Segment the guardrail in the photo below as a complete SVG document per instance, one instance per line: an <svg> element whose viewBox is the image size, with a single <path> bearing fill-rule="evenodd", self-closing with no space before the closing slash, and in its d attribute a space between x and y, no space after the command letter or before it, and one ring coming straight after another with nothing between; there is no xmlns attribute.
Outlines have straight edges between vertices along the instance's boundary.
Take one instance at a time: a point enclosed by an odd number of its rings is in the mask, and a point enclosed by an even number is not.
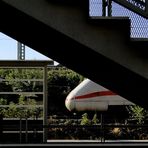
<svg viewBox="0 0 148 148"><path fill-rule="evenodd" d="M112 17L129 17L129 18L131 21L131 25L130 36L131 38L148 39L148 22L146 18L139 15L130 9L126 7L121 4L123 2L128 3L129 0L113 0L111 3L111 0L108 1L110 2L108 3L105 2L109 0L91 0L90 0L89 5L89 15L92 16ZM146 15L148 15L148 1L146 0L145 1L145 10ZM140 1L138 0L130 0L130 2L133 1ZM144 11L144 10L140 10L143 11Z"/></svg>
<svg viewBox="0 0 148 148"><path fill-rule="evenodd" d="M72 139L87 140L100 140L101 142L105 142L105 140L117 140L115 139L122 140L139 140L143 138L144 139L148 138L148 133L146 132L148 128L148 124L139 125L135 124L100 124L96 125L44 125L44 128L48 128L49 133L48 134L49 141L51 139L63 139L63 140L69 136L69 141L72 137Z"/></svg>
<svg viewBox="0 0 148 148"><path fill-rule="evenodd" d="M148 18L148 1L146 0L112 0L114 1L125 7L134 12L142 16L143 17Z"/></svg>

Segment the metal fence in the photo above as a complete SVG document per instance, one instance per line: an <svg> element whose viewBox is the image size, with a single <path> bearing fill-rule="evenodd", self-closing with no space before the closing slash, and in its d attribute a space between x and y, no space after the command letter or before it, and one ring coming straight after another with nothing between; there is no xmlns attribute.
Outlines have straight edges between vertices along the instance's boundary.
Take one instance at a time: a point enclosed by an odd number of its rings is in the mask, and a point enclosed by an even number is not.
<svg viewBox="0 0 148 148"><path fill-rule="evenodd" d="M148 134L147 130L148 128L148 124L140 125L132 123L126 124L120 123L116 124L116 123L107 124L103 123L104 124L99 123L95 125L88 125L72 124L68 125L58 122L58 124L52 124L45 126L44 127L44 128L48 128L48 141L53 140L61 139L62 140L96 140L101 142L105 142L107 140L148 140Z"/></svg>
<svg viewBox="0 0 148 148"><path fill-rule="evenodd" d="M131 38L148 38L148 20L137 14L118 4L114 2L112 2L111 16L114 17L129 17L129 18L131 21L131 32L130 34ZM89 15L92 16L103 16L103 13L102 0L90 0L89 3ZM108 11L107 8L105 8L106 10L104 11ZM108 16L107 14L106 17Z"/></svg>

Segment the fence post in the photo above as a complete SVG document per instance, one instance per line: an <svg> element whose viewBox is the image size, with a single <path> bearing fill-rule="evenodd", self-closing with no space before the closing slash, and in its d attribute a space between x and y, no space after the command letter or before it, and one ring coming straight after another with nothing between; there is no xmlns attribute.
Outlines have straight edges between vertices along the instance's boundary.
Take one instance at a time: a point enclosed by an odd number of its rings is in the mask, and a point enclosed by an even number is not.
<svg viewBox="0 0 148 148"><path fill-rule="evenodd" d="M148 0L145 0L145 8L146 16L148 19Z"/></svg>
<svg viewBox="0 0 148 148"><path fill-rule="evenodd" d="M101 122L101 130L100 128L101 134L101 142L104 142L105 141L104 136L104 126L103 113L101 113L101 120L100 118Z"/></svg>
<svg viewBox="0 0 148 148"><path fill-rule="evenodd" d="M20 116L20 143L22 143L22 118Z"/></svg>

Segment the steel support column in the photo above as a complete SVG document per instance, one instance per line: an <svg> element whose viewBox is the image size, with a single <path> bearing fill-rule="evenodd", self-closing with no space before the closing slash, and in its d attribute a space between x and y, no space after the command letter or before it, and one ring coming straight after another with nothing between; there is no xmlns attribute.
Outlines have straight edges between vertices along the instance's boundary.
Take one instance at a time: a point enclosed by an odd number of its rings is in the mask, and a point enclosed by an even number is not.
<svg viewBox="0 0 148 148"><path fill-rule="evenodd" d="M47 97L48 99L48 95L47 91L48 93L47 84L47 66L48 65L44 66L43 73L44 71L44 75L43 78L44 76L43 87L43 123L44 127L43 132L43 142L46 143L47 142L47 138L48 130L47 131L46 125L48 124L47 119L48 106L48 102Z"/></svg>
<svg viewBox="0 0 148 148"><path fill-rule="evenodd" d="M18 60L25 60L25 45L19 42L18 43L17 47L18 49L18 58L17 56Z"/></svg>

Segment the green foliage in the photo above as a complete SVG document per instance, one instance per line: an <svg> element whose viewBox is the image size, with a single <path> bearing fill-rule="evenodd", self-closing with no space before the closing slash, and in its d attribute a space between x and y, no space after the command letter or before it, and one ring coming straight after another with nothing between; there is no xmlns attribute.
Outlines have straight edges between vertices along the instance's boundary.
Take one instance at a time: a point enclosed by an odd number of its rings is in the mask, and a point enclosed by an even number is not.
<svg viewBox="0 0 148 148"><path fill-rule="evenodd" d="M50 69L48 72L48 84L51 85L56 85L64 87L68 87L68 89L72 89L78 85L78 83L79 83L84 79L83 76L82 76L79 74L69 69L65 68L56 68L58 69L54 68L56 69Z"/></svg>
<svg viewBox="0 0 148 148"><path fill-rule="evenodd" d="M42 79L43 75L43 70L39 69L12 69L8 70L5 76L6 79L8 80L17 79L15 78L20 79Z"/></svg>
<svg viewBox="0 0 148 148"><path fill-rule="evenodd" d="M81 125L90 125L91 123L90 119L88 118L88 114L86 113L85 112L82 116L82 118L80 124Z"/></svg>
<svg viewBox="0 0 148 148"><path fill-rule="evenodd" d="M7 105L7 100L2 98L0 98L0 105Z"/></svg>
<svg viewBox="0 0 148 148"><path fill-rule="evenodd" d="M64 125L68 125L66 126L71 125L72 125L72 120L68 119L64 122Z"/></svg>
<svg viewBox="0 0 148 148"><path fill-rule="evenodd" d="M2 107L0 107L0 116L3 117L5 116L6 112L6 108ZM2 98L0 98L0 105L6 105L7 104L7 100Z"/></svg>
<svg viewBox="0 0 148 148"><path fill-rule="evenodd" d="M18 105L24 105L25 104L24 99L26 98L22 95L20 95L20 97L18 99Z"/></svg>
<svg viewBox="0 0 148 148"><path fill-rule="evenodd" d="M41 111L38 107L37 109L37 101L34 99L27 98L25 101L25 97L23 96L24 95L20 96L18 103L18 105L28 105L28 107L27 108L23 108L23 107L19 109L20 114L18 115L23 118L30 117L38 117L36 116L40 117L41 115Z"/></svg>
<svg viewBox="0 0 148 148"><path fill-rule="evenodd" d="M0 110L0 114L4 116L2 117L11 118L21 118L36 117L36 116L38 112L38 117L42 116L41 115L41 109L39 113L39 108L36 107L37 103L34 99L31 99L29 98L25 100L25 98L22 94L19 99L18 97L18 101L19 102L15 103L11 101L9 104L9 107L5 108L1 107ZM7 103L5 99L0 99L1 100L1 104L3 105ZM23 107L23 105L30 105L27 107ZM22 105L22 107L17 106L19 105Z"/></svg>
<svg viewBox="0 0 148 148"><path fill-rule="evenodd" d="M65 107L65 99L69 92L81 82L84 78L79 74L71 70L64 67L57 67L59 68L54 68L48 69L48 75L47 73L48 79L47 77L48 83L48 97L49 109L51 115L53 111L56 115L56 112L61 113L68 110ZM30 68L28 69L15 69L11 68L13 69L0 69L0 74L1 78L5 79L5 81L0 83L0 87L1 91L8 92L6 91L13 92L39 92L43 91L43 89L42 82L32 81L28 80L31 79L42 79L43 77L43 69ZM10 94L0 95L0 99L1 97L7 100L7 104L11 103L20 104L26 103L19 95L15 94L11 95ZM36 99L36 101L42 101L43 97L39 94L38 96L37 94L34 96L30 96L28 97L31 99ZM23 81L19 81L19 79L24 79ZM26 95L24 99L25 99L29 96L27 96ZM40 108L39 110L35 112L40 112ZM18 103L18 98L20 99ZM18 81L14 81L14 79L16 80Z"/></svg>
<svg viewBox="0 0 148 148"><path fill-rule="evenodd" d="M11 117L16 118L18 117L18 109L15 103L14 102L10 102L9 107L6 113L5 114L6 118L7 117L13 118Z"/></svg>
<svg viewBox="0 0 148 148"><path fill-rule="evenodd" d="M99 123L99 119L97 117L97 113L95 113L92 119L89 119L88 115L89 114L85 113L83 115L82 113L82 118L80 124L81 125L97 125Z"/></svg>
<svg viewBox="0 0 148 148"><path fill-rule="evenodd" d="M92 120L92 124L94 124L95 125L99 123L99 121L97 117L97 114L95 113Z"/></svg>
<svg viewBox="0 0 148 148"><path fill-rule="evenodd" d="M146 119L146 118L148 114L148 112L145 110L143 110L145 109L137 105L130 105L132 106L128 106L127 109L129 113L131 119L133 119L137 121L137 124L143 124L145 119Z"/></svg>
<svg viewBox="0 0 148 148"><path fill-rule="evenodd" d="M28 117L32 117L35 116L36 110L36 108L37 102L33 99L28 98L26 102L26 105L30 105L27 109L27 115Z"/></svg>
<svg viewBox="0 0 148 148"><path fill-rule="evenodd" d="M1 82L0 85L1 92L34 92L36 91L37 92L43 91L42 82L35 81L31 81L28 79L42 79L43 77L43 70L41 69L31 68L33 69L28 68L30 69L0 69L0 75L2 79L5 79L5 81ZM7 99L7 103L10 103L12 101L16 103L19 96L20 95L14 94L7 94L3 95L3 93L0 97ZM19 81L20 79L24 79L26 81ZM35 96L29 96L33 98ZM14 79L16 80L18 81L14 81Z"/></svg>
<svg viewBox="0 0 148 148"><path fill-rule="evenodd" d="M29 92L34 91L41 90L41 88L39 88L38 82L34 81L30 81L29 79L42 79L43 77L43 70L39 69L10 69L5 77L5 80L9 80L7 82L7 86L8 84L12 86L13 91L22 91L27 92L27 91ZM26 79L26 81L12 81L15 79Z"/></svg>
<svg viewBox="0 0 148 148"><path fill-rule="evenodd" d="M65 107L65 99L69 92L80 83L83 79L83 77L75 72L66 68L60 67L62 68L58 68L50 69L48 71L48 98L51 98L48 100L49 104L49 110L50 114L54 113L55 114L62 114L60 113L68 111L67 110Z"/></svg>

